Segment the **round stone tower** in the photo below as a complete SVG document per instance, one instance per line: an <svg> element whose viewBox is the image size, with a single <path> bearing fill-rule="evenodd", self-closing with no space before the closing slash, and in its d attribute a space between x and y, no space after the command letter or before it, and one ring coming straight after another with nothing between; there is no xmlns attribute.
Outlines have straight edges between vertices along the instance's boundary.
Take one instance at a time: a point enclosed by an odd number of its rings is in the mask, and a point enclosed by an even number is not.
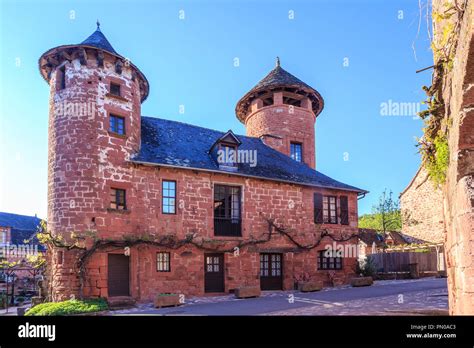
<svg viewBox="0 0 474 348"><path fill-rule="evenodd" d="M313 168L316 168L315 149L315 124L316 118L322 110L324 105L323 98L316 90L283 69L280 65L279 57L277 58L276 67L242 98L238 102L236 108L236 116L246 127L247 136L259 137L269 146Z"/></svg>
<svg viewBox="0 0 474 348"><path fill-rule="evenodd" d="M48 164L48 228L51 233L63 236L67 242L70 238L70 233L80 234L89 231L107 231L106 213L110 203L110 187L125 184L129 180L130 170L126 160L140 149L141 104L148 96L149 86L145 77L135 65L115 51L100 29L98 22L96 31L80 44L64 45L53 48L44 53L39 60L40 73L50 86L49 113ZM50 263L52 267L53 299L60 300L79 293L78 271L75 267L75 253L58 249L50 251Z"/></svg>

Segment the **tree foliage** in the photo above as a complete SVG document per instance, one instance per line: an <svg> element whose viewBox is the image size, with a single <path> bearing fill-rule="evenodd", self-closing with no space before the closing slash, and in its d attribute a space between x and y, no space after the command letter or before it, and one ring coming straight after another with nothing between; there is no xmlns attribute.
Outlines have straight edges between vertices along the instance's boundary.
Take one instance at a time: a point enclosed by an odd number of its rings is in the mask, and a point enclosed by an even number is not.
<svg viewBox="0 0 474 348"><path fill-rule="evenodd" d="M359 219L359 227L362 228L373 229L385 234L388 231L400 231L402 228L402 221L399 201L393 198L393 192L391 191L387 193L387 190L384 190L379 199L378 204L374 205L372 209L372 214L368 214L362 215Z"/></svg>

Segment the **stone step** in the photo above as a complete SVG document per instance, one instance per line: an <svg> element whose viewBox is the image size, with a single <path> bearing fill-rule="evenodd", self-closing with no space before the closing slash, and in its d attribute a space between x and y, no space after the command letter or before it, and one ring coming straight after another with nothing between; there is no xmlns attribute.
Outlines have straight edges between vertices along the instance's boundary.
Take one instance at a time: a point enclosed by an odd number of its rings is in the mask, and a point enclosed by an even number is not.
<svg viewBox="0 0 474 348"><path fill-rule="evenodd" d="M128 296L118 296L116 297L109 297L107 300L109 307L109 308L114 309L129 308L134 306L136 302L132 297Z"/></svg>

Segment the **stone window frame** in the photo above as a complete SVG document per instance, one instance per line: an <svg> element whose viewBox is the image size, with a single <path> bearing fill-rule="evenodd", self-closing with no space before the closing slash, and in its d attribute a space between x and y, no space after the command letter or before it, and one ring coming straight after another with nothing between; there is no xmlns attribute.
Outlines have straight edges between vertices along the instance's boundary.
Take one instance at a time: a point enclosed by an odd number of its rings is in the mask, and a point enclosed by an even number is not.
<svg viewBox="0 0 474 348"><path fill-rule="evenodd" d="M160 251L156 253L156 268L157 272L171 272L171 252Z"/></svg>
<svg viewBox="0 0 474 348"><path fill-rule="evenodd" d="M127 132L126 117L120 114L113 111L109 111L108 114L108 130L109 134L119 137L125 137L127 136ZM123 133L116 132L116 131L111 129L111 124L112 118L122 119L123 123Z"/></svg>
<svg viewBox="0 0 474 348"><path fill-rule="evenodd" d="M290 152L289 150L290 158L300 163L304 163L303 156L303 144L301 141L291 140L290 141ZM297 159L293 157L292 148L294 146L299 146L300 152L300 160Z"/></svg>
<svg viewBox="0 0 474 348"><path fill-rule="evenodd" d="M114 186L111 186L110 189L109 194L109 198L112 198L113 192L115 189L115 201L110 200L109 205L109 209L116 211L128 211L126 193L127 189ZM123 204L119 205L117 201L119 192L123 192ZM116 204L115 208L111 205Z"/></svg>
<svg viewBox="0 0 474 348"><path fill-rule="evenodd" d="M106 86L107 90L106 97L109 97L117 100L123 102L128 102L129 100L123 96L124 94L124 90L127 86L125 84L123 80L116 78L112 76L108 76L105 81ZM118 85L120 89L120 95L119 95L112 93L112 85Z"/></svg>
<svg viewBox="0 0 474 348"><path fill-rule="evenodd" d="M215 187L216 185L220 186L224 186L239 187L240 191L240 199L239 203L240 209L239 214L240 212L240 222L241 226L240 235L230 236L225 235L215 234L215 227L213 223L213 235L218 238L244 238L243 233L244 229L243 222L245 214L245 209L244 205L245 199L245 185L239 182L238 183L234 182L220 181L213 181L212 184L212 191L211 196L212 202L212 220L214 221L215 216L214 211L214 207Z"/></svg>
<svg viewBox="0 0 474 348"><path fill-rule="evenodd" d="M55 88L56 86L56 91L61 91L65 89L66 89L66 62L62 63L64 64L59 65L56 69L56 83Z"/></svg>
<svg viewBox="0 0 474 348"><path fill-rule="evenodd" d="M343 270L344 265L343 264L343 257L341 256L330 256L332 257L325 256L325 253L329 251L325 249L326 250L322 250L318 251L317 258L317 270L323 270L321 271L329 270L333 270L338 271Z"/></svg>
<svg viewBox="0 0 474 348"><path fill-rule="evenodd" d="M176 215L177 213L177 209L178 189L177 180L166 179L162 179L161 184L161 213L167 215ZM170 182L174 183L175 187L174 188L174 193L175 193L174 197L170 196L165 196L164 193L164 183L166 182ZM174 198L174 212L165 212L164 209L164 199L166 198Z"/></svg>
<svg viewBox="0 0 474 348"><path fill-rule="evenodd" d="M109 92L110 94L115 96L122 97L121 88L121 84L113 81L111 81L109 85Z"/></svg>
<svg viewBox="0 0 474 348"><path fill-rule="evenodd" d="M330 224L338 224L338 206L337 202L338 200L338 196L336 195L323 195L322 200L322 205L323 223ZM334 211L331 208L331 199L334 199ZM328 218L326 221L324 213L326 209L328 214L327 216ZM325 208L325 199L327 199L327 208ZM332 218L336 218L334 222L333 223ZM335 212L333 216L332 212Z"/></svg>

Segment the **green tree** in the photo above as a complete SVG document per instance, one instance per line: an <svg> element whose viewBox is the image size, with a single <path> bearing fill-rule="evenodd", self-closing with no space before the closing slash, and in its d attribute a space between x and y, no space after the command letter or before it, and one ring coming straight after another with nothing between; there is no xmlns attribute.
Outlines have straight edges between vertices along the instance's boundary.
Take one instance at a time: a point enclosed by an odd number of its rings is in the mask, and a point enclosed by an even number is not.
<svg viewBox="0 0 474 348"><path fill-rule="evenodd" d="M388 192L385 188L379 199L379 203L373 206L372 210L372 214L368 214L362 215L359 219L359 227L362 228L374 229L383 234L389 231L400 231L402 227L402 221L399 201L393 198L393 191Z"/></svg>

